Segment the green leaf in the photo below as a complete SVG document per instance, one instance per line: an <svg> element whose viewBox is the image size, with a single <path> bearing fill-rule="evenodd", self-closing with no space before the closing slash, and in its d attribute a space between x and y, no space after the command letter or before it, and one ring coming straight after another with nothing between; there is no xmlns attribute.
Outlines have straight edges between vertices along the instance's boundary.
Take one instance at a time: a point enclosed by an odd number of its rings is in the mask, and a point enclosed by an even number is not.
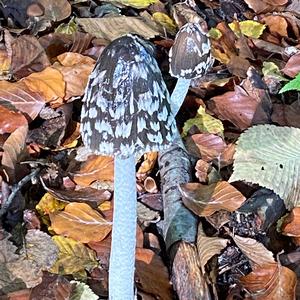
<svg viewBox="0 0 300 300"><path fill-rule="evenodd" d="M264 76L270 76L274 77L280 81L287 81L289 80L282 76L278 66L275 63L271 62L263 62L263 66L262 71Z"/></svg>
<svg viewBox="0 0 300 300"><path fill-rule="evenodd" d="M283 86L279 92L280 93L287 92L285 91L295 90L300 91L300 72L295 78L290 81L285 85Z"/></svg>
<svg viewBox="0 0 300 300"><path fill-rule="evenodd" d="M291 127L281 127L273 125L259 125L251 128L241 134L237 144L236 151L234 157L234 171L229 182L243 180L247 182L254 183L272 190L280 196L285 202L286 208L291 208L300 205L300 191L299 187L300 183L300 129Z"/></svg>
<svg viewBox="0 0 300 300"><path fill-rule="evenodd" d="M182 137L185 137L192 126L196 126L201 132L206 133L217 134L222 137L223 137L224 127L223 128L223 123L219 120L213 117L205 112L205 108L202 106L200 106L197 112L197 116L194 118L190 119L186 121L183 128Z"/></svg>
<svg viewBox="0 0 300 300"><path fill-rule="evenodd" d="M248 37L255 38L259 38L263 32L266 27L267 26L256 21L250 20L245 20L247 21L236 22L230 23L229 26L234 33L238 36L240 35L240 32L246 36Z"/></svg>
<svg viewBox="0 0 300 300"><path fill-rule="evenodd" d="M63 23L61 24L55 29L56 34L57 33L72 34L76 32L77 30L77 25L73 16L72 18L67 25Z"/></svg>
<svg viewBox="0 0 300 300"><path fill-rule="evenodd" d="M222 37L222 33L219 29L215 28L211 28L208 33L208 36L212 38L217 40Z"/></svg>

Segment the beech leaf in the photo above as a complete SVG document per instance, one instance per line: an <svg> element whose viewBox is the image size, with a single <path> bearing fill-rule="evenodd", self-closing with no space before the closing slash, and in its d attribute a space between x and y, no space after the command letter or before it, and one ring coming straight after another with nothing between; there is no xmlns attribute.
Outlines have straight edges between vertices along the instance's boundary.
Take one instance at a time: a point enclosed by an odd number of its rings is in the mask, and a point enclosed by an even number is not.
<svg viewBox="0 0 300 300"><path fill-rule="evenodd" d="M183 197L183 203L198 216L210 216L215 212L222 209L229 211L233 211L239 208L243 204L246 199L240 192L229 183L225 181L221 181L213 184L208 185L204 185L199 183L188 183L179 185L179 189Z"/></svg>
<svg viewBox="0 0 300 300"><path fill-rule="evenodd" d="M111 229L111 222L106 221L97 211L93 209L88 205L84 203L78 203L74 202L69 204L65 207L64 211L58 212L50 213L51 226L53 230L57 233L74 239L83 243L87 243L91 241L101 241L110 233Z"/></svg>
<svg viewBox="0 0 300 300"><path fill-rule="evenodd" d="M19 112L11 110L8 109L3 106L0 105L0 134L8 133L12 133L14 131L18 128L24 126L26 126L28 123L24 115Z"/></svg>

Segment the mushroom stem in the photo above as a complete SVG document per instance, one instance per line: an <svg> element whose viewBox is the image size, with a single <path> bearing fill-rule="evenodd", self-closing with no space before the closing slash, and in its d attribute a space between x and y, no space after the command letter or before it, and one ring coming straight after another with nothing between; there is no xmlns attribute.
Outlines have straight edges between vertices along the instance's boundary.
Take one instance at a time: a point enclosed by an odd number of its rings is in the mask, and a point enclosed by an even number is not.
<svg viewBox="0 0 300 300"><path fill-rule="evenodd" d="M136 236L136 213L137 209L136 184L135 157L132 155L124 160L119 157L115 157L114 166L114 198L113 219L112 240L109 270L109 300L130 300L134 299L134 270L135 258Z"/></svg>
<svg viewBox="0 0 300 300"><path fill-rule="evenodd" d="M191 80L189 79L182 78L178 78L176 85L171 95L171 110L174 117L176 116L184 100L189 88Z"/></svg>

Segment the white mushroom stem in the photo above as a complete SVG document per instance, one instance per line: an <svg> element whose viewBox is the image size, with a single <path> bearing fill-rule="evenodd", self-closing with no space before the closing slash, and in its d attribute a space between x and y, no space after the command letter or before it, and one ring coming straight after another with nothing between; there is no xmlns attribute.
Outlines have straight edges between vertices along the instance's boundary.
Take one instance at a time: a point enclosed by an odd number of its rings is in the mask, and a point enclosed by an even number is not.
<svg viewBox="0 0 300 300"><path fill-rule="evenodd" d="M112 240L109 270L109 300L130 300L134 299L134 275L136 236L137 201L136 192L136 182L135 159L134 155L129 157L130 158L124 159L116 157L114 161L114 198L113 219Z"/></svg>
<svg viewBox="0 0 300 300"><path fill-rule="evenodd" d="M189 79L182 78L178 78L176 85L171 95L171 109L173 116L176 116L184 100L189 88L191 80Z"/></svg>

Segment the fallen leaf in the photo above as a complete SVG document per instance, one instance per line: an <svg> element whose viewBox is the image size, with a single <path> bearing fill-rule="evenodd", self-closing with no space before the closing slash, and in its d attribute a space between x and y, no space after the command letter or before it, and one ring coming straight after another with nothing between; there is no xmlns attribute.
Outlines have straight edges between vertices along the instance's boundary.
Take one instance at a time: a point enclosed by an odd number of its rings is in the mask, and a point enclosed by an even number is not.
<svg viewBox="0 0 300 300"><path fill-rule="evenodd" d="M5 107L9 108L12 106L14 107L24 114L30 121L35 119L45 104L45 100L43 98L41 94L30 91L28 87L22 82L16 82L12 83L5 81L0 81L0 104Z"/></svg>
<svg viewBox="0 0 300 300"><path fill-rule="evenodd" d="M113 181L114 175L114 166L113 161L114 161L112 157L105 156L91 155L88 159L82 166L79 172L74 175L74 180L78 185L85 186L89 186L93 182L98 180L102 180L102 181L106 180Z"/></svg>
<svg viewBox="0 0 300 300"><path fill-rule="evenodd" d="M149 152L145 154L144 153L143 161L140 166L137 172L137 178L140 180L142 180L146 178L148 174L152 171L157 161L158 155L158 153L156 152Z"/></svg>
<svg viewBox="0 0 300 300"><path fill-rule="evenodd" d="M298 224L300 220L299 218L300 212L300 207L296 207L292 209L292 210L288 215L284 217L281 226L281 230L282 234L289 236L296 237L300 237L300 224Z"/></svg>
<svg viewBox="0 0 300 300"><path fill-rule="evenodd" d="M36 37L27 35L22 35L14 40L11 45L12 51L12 56L11 71L16 79L20 79L23 77L27 76L32 73L41 71L45 68L50 65L50 62L43 47L40 44Z"/></svg>
<svg viewBox="0 0 300 300"><path fill-rule="evenodd" d="M73 280L70 282L73 286L72 293L72 298L77 299L82 299L97 300L99 299L98 295L96 295L88 285L82 282Z"/></svg>
<svg viewBox="0 0 300 300"><path fill-rule="evenodd" d="M202 159L199 159L196 164L195 168L196 172L196 174L195 174L198 179L200 183L206 183L208 178L207 179L208 174L210 171L212 167L211 164Z"/></svg>
<svg viewBox="0 0 300 300"><path fill-rule="evenodd" d="M23 125L25 126L22 126L17 129L12 133L10 135L4 143L2 147L3 149L2 160L1 162L3 167L6 171L9 176L10 180L13 181L15 176L15 168L21 156L25 154L26 152L26 139L28 131L28 125Z"/></svg>
<svg viewBox="0 0 300 300"><path fill-rule="evenodd" d="M63 275L68 274L75 274L80 272L84 272L85 269L89 271L98 266L98 263L96 259L95 252L87 247L83 244L70 238L66 238L61 236L52 236L52 239L59 249L59 255L57 260L50 270L50 272Z"/></svg>
<svg viewBox="0 0 300 300"><path fill-rule="evenodd" d="M63 20L69 17L71 13L71 4L66 0L53 0L49 2L48 0L37 0L38 3L41 4L44 9L44 17L47 19L53 20L54 22L58 22Z"/></svg>
<svg viewBox="0 0 300 300"><path fill-rule="evenodd" d="M247 290L251 297L260 300L272 300L279 299L294 300L297 281L296 275L293 271L288 268L275 263L255 268L251 273L245 276L240 277L240 281L245 289Z"/></svg>
<svg viewBox="0 0 300 300"><path fill-rule="evenodd" d="M271 264L275 263L275 260L272 252L267 249L264 245L254 239L249 238L241 237L237 235L232 235L233 240L243 253L249 260L252 267L262 266L267 264Z"/></svg>
<svg viewBox="0 0 300 300"><path fill-rule="evenodd" d="M169 280L169 276L168 271L166 267L159 256L149 249L137 248L136 251L136 278L137 286L143 291L147 293L152 294L161 299L166 300L172 300L172 291L171 286Z"/></svg>
<svg viewBox="0 0 300 300"><path fill-rule="evenodd" d="M175 35L177 30L176 24L174 22L167 14L160 12L154 12L152 15L153 19L164 28L166 29L166 31L172 35Z"/></svg>
<svg viewBox="0 0 300 300"><path fill-rule="evenodd" d="M56 211L63 210L64 208L67 204L59 200L49 193L47 193L49 192L45 193L39 202L36 206L36 210L41 214L45 214L45 215L56 212Z"/></svg>
<svg viewBox="0 0 300 300"><path fill-rule="evenodd" d="M197 114L195 118L190 119L186 121L183 127L182 133L182 137L185 137L193 126L195 126L201 131L199 132L206 133L217 134L221 136L223 136L224 127L221 121L213 117L207 113L205 112L205 108L202 106L200 106L197 112Z"/></svg>
<svg viewBox="0 0 300 300"><path fill-rule="evenodd" d="M292 55L287 62L285 66L282 70L283 73L290 77L294 78L300 71L300 53L299 53Z"/></svg>
<svg viewBox="0 0 300 300"><path fill-rule="evenodd" d="M252 97L240 86L236 85L234 91L227 92L220 96L216 96L211 99L211 103L209 103L209 109L214 112L217 116L223 120L228 120L234 124L237 127L243 130L249 127L253 124L254 120L257 119L261 122L268 122L268 115L264 111L260 102L260 101Z"/></svg>
<svg viewBox="0 0 300 300"><path fill-rule="evenodd" d="M229 24L229 26L235 33L238 37L240 34L240 32L246 36L249 37L255 38L259 38L263 32L266 27L265 25L260 23L256 21L250 20L244 20L246 21L234 22Z"/></svg>
<svg viewBox="0 0 300 300"><path fill-rule="evenodd" d="M272 1L268 0L263 0L259 1L255 0L245 0L246 4L258 14L260 13L264 13L268 12L277 11L283 8L284 5L287 4L288 0L276 0Z"/></svg>
<svg viewBox="0 0 300 300"><path fill-rule="evenodd" d="M193 155L206 161L209 162L216 158L219 159L219 158L221 154L225 149L226 148L226 144L221 137L217 136L217 135L205 133L200 133L202 134L195 134L190 137L187 138L186 142L188 151L193 154Z"/></svg>
<svg viewBox="0 0 300 300"><path fill-rule="evenodd" d="M294 101L293 103L289 105L276 103L273 104L272 121L282 126L288 126L300 128L300 117L299 119L300 111L300 105L299 101Z"/></svg>
<svg viewBox="0 0 300 300"><path fill-rule="evenodd" d="M206 236L203 230L202 225L200 222L198 227L197 244L197 250L198 248L200 266L203 273L204 274L206 273L205 268L205 267L207 263L213 256L221 253L221 252L227 245L230 241L227 239L216 237L210 237Z"/></svg>
<svg viewBox="0 0 300 300"><path fill-rule="evenodd" d="M83 243L87 243L91 241L101 241L108 235L111 230L112 224L104 219L100 214L100 213L93 209L88 205L84 203L78 203L74 202L69 204L65 207L64 211L51 213L49 214L51 222L51 228L58 234L66 236Z"/></svg>
<svg viewBox="0 0 300 300"><path fill-rule="evenodd" d="M271 15L267 16L265 16L259 21L261 21L267 25L269 30L273 35L282 37L286 37L288 36L287 31L288 24L285 18L281 16Z"/></svg>
<svg viewBox="0 0 300 300"><path fill-rule="evenodd" d="M79 25L83 27L84 31L93 35L99 38L106 39L104 40L112 41L117 38L126 34L130 33L139 35L146 39L154 38L156 36L160 34L160 33L155 22L147 20L141 17L117 16L118 17L102 18L77 18L76 21Z"/></svg>
<svg viewBox="0 0 300 300"><path fill-rule="evenodd" d="M20 80L25 83L28 88L33 92L38 93L42 95L46 102L56 101L62 103L62 99L65 95L65 84L63 75L57 70L52 67L48 67L40 72L36 72Z"/></svg>
<svg viewBox="0 0 300 300"><path fill-rule="evenodd" d="M0 134L8 133L12 133L14 131L19 127L26 126L28 123L24 115L17 111L10 110L0 105Z"/></svg>
<svg viewBox="0 0 300 300"><path fill-rule="evenodd" d="M183 203L198 216L210 216L215 212L222 209L229 211L233 211L237 209L245 202L246 198L235 188L226 181L223 181L208 185L203 185L199 183L188 183L179 185L179 189L183 197Z"/></svg>

